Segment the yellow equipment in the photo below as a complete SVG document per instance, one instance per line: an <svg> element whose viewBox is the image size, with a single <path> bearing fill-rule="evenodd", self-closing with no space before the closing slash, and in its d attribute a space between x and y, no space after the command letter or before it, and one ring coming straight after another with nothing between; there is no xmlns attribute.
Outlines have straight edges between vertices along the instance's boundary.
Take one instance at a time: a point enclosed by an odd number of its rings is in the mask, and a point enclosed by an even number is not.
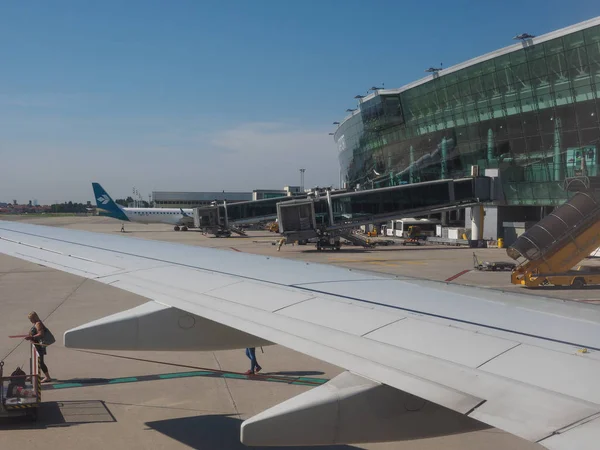
<svg viewBox="0 0 600 450"><path fill-rule="evenodd" d="M573 270L561 275L548 276L546 279L548 284L559 286L569 286L578 289L582 288L587 285L596 285L600 284L600 267L596 266L584 266L582 265Z"/></svg>
<svg viewBox="0 0 600 450"><path fill-rule="evenodd" d="M421 239L422 237L421 230L420 226L414 225L412 225L408 227L407 232L407 236L402 243L402 245L414 244L415 245L421 245Z"/></svg>
<svg viewBox="0 0 600 450"><path fill-rule="evenodd" d="M421 236L421 227L416 225L412 225L408 227L408 237L411 238L417 238Z"/></svg>
<svg viewBox="0 0 600 450"><path fill-rule="evenodd" d="M591 194L580 192L574 196L519 237L515 243L507 249L507 254L515 260L524 258L524 260L512 273L510 282L528 287L534 287L550 284L569 285L574 287L581 286L589 282L595 282L596 277L572 273L570 270L600 246L600 204Z"/></svg>
<svg viewBox="0 0 600 450"><path fill-rule="evenodd" d="M279 231L279 227L278 222L272 222L268 224L268 228L269 232L273 232L278 233Z"/></svg>

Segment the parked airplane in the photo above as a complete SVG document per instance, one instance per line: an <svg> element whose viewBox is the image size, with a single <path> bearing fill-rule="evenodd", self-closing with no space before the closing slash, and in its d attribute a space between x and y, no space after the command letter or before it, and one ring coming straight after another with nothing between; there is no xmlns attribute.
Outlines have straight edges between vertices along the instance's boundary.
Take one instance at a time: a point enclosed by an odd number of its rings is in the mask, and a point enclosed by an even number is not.
<svg viewBox="0 0 600 450"><path fill-rule="evenodd" d="M154 223L162 223L174 225L174 231L187 231L189 227L193 226L193 209L171 208L131 208L123 207L115 203L109 195L99 183L93 182L92 184L96 200L97 208L99 215L115 218L124 221L134 222L147 224Z"/></svg>
<svg viewBox="0 0 600 450"><path fill-rule="evenodd" d="M66 331L63 344L70 348L117 350L184 350L209 351L279 344L348 370L322 386L316 387L244 421L241 430L242 443L253 446L316 445L410 440L453 434L491 425L553 450L596 450L600 441L600 356L600 308L590 305L508 292L413 279L400 279L336 267L171 243L12 222L0 222L0 252L83 277L149 298L147 303Z"/></svg>

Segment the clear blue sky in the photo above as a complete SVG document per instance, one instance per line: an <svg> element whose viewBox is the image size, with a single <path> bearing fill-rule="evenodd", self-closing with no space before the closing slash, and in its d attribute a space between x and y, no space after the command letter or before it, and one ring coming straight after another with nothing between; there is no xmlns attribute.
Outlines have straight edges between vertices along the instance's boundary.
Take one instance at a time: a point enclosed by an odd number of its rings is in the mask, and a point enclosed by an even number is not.
<svg viewBox="0 0 600 450"><path fill-rule="evenodd" d="M339 176L336 149L329 135L333 121L343 118L345 109L355 105L354 97L376 83L395 88L424 76L424 68L442 63L445 67L513 43L512 36L524 32L538 35L600 15L600 3L596 0L582 1L357 1L349 0L210 1L192 0L162 1L34 1L6 0L0 6L0 201L38 199L41 203L70 200L93 200L90 181L100 181L115 198L129 194L133 185L143 192L154 190L250 190L254 188L276 188L299 182L298 168L306 167L306 186L338 184Z"/></svg>

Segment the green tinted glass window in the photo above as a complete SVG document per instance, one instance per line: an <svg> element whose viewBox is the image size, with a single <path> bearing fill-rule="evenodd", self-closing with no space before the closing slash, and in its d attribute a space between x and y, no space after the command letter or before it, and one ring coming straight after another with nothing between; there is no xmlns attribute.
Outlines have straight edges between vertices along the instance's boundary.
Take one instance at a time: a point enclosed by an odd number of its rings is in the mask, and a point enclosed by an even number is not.
<svg viewBox="0 0 600 450"><path fill-rule="evenodd" d="M497 90L498 88L495 71L490 73L485 74L481 77L483 88L486 90Z"/></svg>
<svg viewBox="0 0 600 450"><path fill-rule="evenodd" d="M528 60L530 61L538 59L544 57L545 52L544 51L544 45L542 44L538 44L524 49L525 54Z"/></svg>
<svg viewBox="0 0 600 450"><path fill-rule="evenodd" d="M563 41L565 50L568 50L583 46L585 45L583 31L578 32L569 34L563 37Z"/></svg>
<svg viewBox="0 0 600 450"><path fill-rule="evenodd" d="M499 57L495 58L494 59L495 66L497 70L499 70L503 68L510 67L511 63L510 58L510 54L506 54Z"/></svg>
<svg viewBox="0 0 600 450"><path fill-rule="evenodd" d="M445 75L441 78L445 78L446 84L446 86L449 86L455 84L457 81L457 77L456 72L454 72L447 75Z"/></svg>
<svg viewBox="0 0 600 450"><path fill-rule="evenodd" d="M600 42L600 25L584 30L584 36L586 44L589 44L595 42Z"/></svg>
<svg viewBox="0 0 600 450"><path fill-rule="evenodd" d="M546 79L548 71L545 58L541 58L529 61L529 72L532 79Z"/></svg>
<svg viewBox="0 0 600 450"><path fill-rule="evenodd" d="M518 65L526 62L526 56L524 50L518 50L518 51L510 53L510 57L511 65Z"/></svg>
<svg viewBox="0 0 600 450"><path fill-rule="evenodd" d="M512 72L514 79L515 88L518 90L522 89L524 85L529 85L528 81L530 77L528 66L526 63L512 67Z"/></svg>
<svg viewBox="0 0 600 450"><path fill-rule="evenodd" d="M562 53L564 50L563 42L562 37L560 38L553 39L549 41L548 41L543 44L546 57L555 54Z"/></svg>
<svg viewBox="0 0 600 450"><path fill-rule="evenodd" d="M600 73L600 42L596 42L587 46L586 49L587 60L592 73ZM600 79L595 82L600 82Z"/></svg>
<svg viewBox="0 0 600 450"><path fill-rule="evenodd" d="M482 74L486 74L493 73L495 70L495 66L494 59L490 59L492 60L485 61L479 64L478 63L480 73Z"/></svg>
<svg viewBox="0 0 600 450"><path fill-rule="evenodd" d="M547 72L551 80L557 80L566 79L568 72L567 67L567 63L563 53L559 53L550 56L546 58Z"/></svg>
<svg viewBox="0 0 600 450"><path fill-rule="evenodd" d="M582 68L587 67L587 53L585 47L581 47L566 51L566 58L569 69L576 68Z"/></svg>

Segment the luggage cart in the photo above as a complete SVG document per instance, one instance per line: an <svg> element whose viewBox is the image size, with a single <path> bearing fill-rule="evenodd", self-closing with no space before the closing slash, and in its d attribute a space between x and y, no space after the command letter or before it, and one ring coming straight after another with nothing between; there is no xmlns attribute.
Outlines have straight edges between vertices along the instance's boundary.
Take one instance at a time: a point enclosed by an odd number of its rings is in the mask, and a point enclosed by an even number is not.
<svg viewBox="0 0 600 450"><path fill-rule="evenodd" d="M30 361L29 374L18 376L13 376L4 374L4 361L0 361L0 417L7 417L24 416L37 421L38 413L38 409L41 403L41 382L39 360L39 355L33 343L30 350Z"/></svg>
<svg viewBox="0 0 600 450"><path fill-rule="evenodd" d="M485 261L481 262L478 258L474 252L473 257L474 269L481 271L511 271L516 268L516 264L511 262L503 262L505 261L495 262Z"/></svg>

